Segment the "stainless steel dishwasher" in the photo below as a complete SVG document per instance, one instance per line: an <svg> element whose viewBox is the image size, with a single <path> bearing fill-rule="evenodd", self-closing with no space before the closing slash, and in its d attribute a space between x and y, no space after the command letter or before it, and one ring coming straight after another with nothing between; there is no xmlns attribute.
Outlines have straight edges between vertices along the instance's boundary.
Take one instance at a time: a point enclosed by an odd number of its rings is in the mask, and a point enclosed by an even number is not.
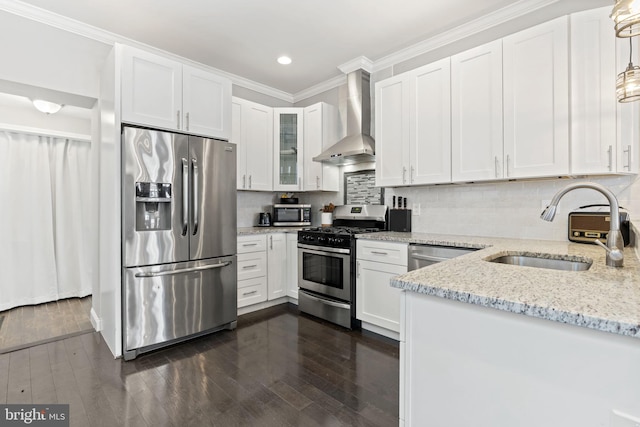
<svg viewBox="0 0 640 427"><path fill-rule="evenodd" d="M414 270L456 257L476 251L478 248L466 248L442 246L419 244L410 244L408 248L408 271Z"/></svg>

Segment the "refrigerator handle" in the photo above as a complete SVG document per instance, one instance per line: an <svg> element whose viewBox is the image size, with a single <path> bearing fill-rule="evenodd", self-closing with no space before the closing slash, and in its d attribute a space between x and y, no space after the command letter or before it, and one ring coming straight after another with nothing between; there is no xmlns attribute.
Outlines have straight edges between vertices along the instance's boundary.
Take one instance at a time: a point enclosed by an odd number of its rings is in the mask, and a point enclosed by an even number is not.
<svg viewBox="0 0 640 427"><path fill-rule="evenodd" d="M196 235L198 231L198 209L199 205L198 194L198 185L199 175L197 161L196 157L191 159L193 171L192 197L193 203L192 209L193 215L193 224L192 235Z"/></svg>
<svg viewBox="0 0 640 427"><path fill-rule="evenodd" d="M222 268L231 265L230 261L219 263L218 264L208 265L188 268L173 270L167 270L155 272L146 272L136 273L135 276L137 278L150 278L163 276L183 274L187 273L196 272L213 269Z"/></svg>
<svg viewBox="0 0 640 427"><path fill-rule="evenodd" d="M186 158L182 158L182 232L182 236L186 236L187 232L188 224L188 176L188 164Z"/></svg>

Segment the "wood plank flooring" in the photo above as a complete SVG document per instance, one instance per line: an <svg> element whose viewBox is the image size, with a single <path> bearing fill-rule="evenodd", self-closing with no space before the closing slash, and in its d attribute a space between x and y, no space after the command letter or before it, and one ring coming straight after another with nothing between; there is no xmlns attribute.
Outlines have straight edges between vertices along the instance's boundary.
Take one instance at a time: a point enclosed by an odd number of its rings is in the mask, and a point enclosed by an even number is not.
<svg viewBox="0 0 640 427"><path fill-rule="evenodd" d="M284 304L240 317L236 331L223 331L141 356L130 362L114 359L98 333L90 333L6 354L0 355L0 403L69 403L71 426L398 426L399 343L365 332L347 330L298 313L296 305Z"/></svg>
<svg viewBox="0 0 640 427"><path fill-rule="evenodd" d="M48 341L64 336L94 331L90 321L91 295L83 298L72 298L36 305L18 307L13 309L0 312L0 316L4 316L4 320L0 326L0 353L30 346L34 344Z"/></svg>

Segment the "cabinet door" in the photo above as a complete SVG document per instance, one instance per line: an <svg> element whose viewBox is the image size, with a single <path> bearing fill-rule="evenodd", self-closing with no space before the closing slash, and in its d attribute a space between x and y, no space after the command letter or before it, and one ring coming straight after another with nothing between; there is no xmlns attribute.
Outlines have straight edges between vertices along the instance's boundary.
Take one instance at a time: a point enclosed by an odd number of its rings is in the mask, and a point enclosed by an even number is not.
<svg viewBox="0 0 640 427"><path fill-rule="evenodd" d="M257 191L272 191L273 171L273 109L256 103L240 100L242 106L241 111L241 142L244 146L245 154L245 173L238 177L238 188Z"/></svg>
<svg viewBox="0 0 640 427"><path fill-rule="evenodd" d="M640 102L631 102L629 103L617 103L617 159L616 164L618 173L629 173L636 174L639 172L640 158L639 151L640 137ZM630 52L629 39L616 39L616 59L617 65L616 69L618 73L624 71L628 65ZM633 64L640 64L640 45L637 40L637 36L632 38L633 48ZM614 90L613 83L609 89Z"/></svg>
<svg viewBox="0 0 640 427"><path fill-rule="evenodd" d="M172 130L182 130L182 64L132 47L125 46L123 50L122 73L122 121L132 123Z"/></svg>
<svg viewBox="0 0 640 427"><path fill-rule="evenodd" d="M568 17L562 17L509 36L503 39L504 117L505 178L564 175L569 173L569 132L568 33Z"/></svg>
<svg viewBox="0 0 640 427"><path fill-rule="evenodd" d="M273 188L277 191L298 191L303 189L302 184L303 128L303 109L299 108L275 108L274 113L274 181Z"/></svg>
<svg viewBox="0 0 640 427"><path fill-rule="evenodd" d="M230 136L231 118L231 82L227 79L199 69L183 65L183 93L184 129L188 132L228 140Z"/></svg>
<svg viewBox="0 0 640 427"><path fill-rule="evenodd" d="M577 13L570 16L571 27L571 171L575 174L610 173L616 171L616 104L615 81L616 77L615 44L615 32L609 17L610 8L602 8Z"/></svg>
<svg viewBox="0 0 640 427"><path fill-rule="evenodd" d="M297 233L287 233L286 237L287 253L286 270L287 296L298 299L298 258L297 237Z"/></svg>
<svg viewBox="0 0 640 427"><path fill-rule="evenodd" d="M396 332L400 332L400 300L401 290L390 286L390 279L407 272L407 266L402 266L362 260L357 260L356 294L356 317L365 322Z"/></svg>
<svg viewBox="0 0 640 427"><path fill-rule="evenodd" d="M407 166L408 166L410 135L410 81L404 74L381 81L376 84L375 115L376 163L376 186L396 186L409 184Z"/></svg>
<svg viewBox="0 0 640 427"><path fill-rule="evenodd" d="M284 233L274 233L267 236L268 244L267 254L268 264L268 300L276 299L287 295L287 259L286 238Z"/></svg>
<svg viewBox="0 0 640 427"><path fill-rule="evenodd" d="M496 179L503 178L503 168L502 55L502 41L498 40L455 55L451 58L452 90L451 110L452 138L452 178L454 182Z"/></svg>
<svg viewBox="0 0 640 427"><path fill-rule="evenodd" d="M412 100L410 132L410 161L409 184L422 184L443 183L451 181L451 155L450 64L450 59L446 58L421 68L411 73L411 87Z"/></svg>
<svg viewBox="0 0 640 427"><path fill-rule="evenodd" d="M327 163L315 162L311 159L319 154L325 149L337 142L337 122L336 111L334 107L325 103L318 103L304 108L304 135L303 186L305 191L339 191L339 167Z"/></svg>

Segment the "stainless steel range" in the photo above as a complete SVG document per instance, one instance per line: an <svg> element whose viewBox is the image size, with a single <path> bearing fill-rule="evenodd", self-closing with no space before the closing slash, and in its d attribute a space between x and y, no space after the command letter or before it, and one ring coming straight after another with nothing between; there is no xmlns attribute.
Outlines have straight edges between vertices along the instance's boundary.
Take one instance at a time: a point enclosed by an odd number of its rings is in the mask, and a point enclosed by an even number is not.
<svg viewBox="0 0 640 427"><path fill-rule="evenodd" d="M313 315L348 328L358 328L359 324L355 317L355 288L356 234L375 232L385 230L387 215L387 207L383 205L343 205L335 208L333 227L317 227L298 231L298 302L300 311Z"/></svg>

